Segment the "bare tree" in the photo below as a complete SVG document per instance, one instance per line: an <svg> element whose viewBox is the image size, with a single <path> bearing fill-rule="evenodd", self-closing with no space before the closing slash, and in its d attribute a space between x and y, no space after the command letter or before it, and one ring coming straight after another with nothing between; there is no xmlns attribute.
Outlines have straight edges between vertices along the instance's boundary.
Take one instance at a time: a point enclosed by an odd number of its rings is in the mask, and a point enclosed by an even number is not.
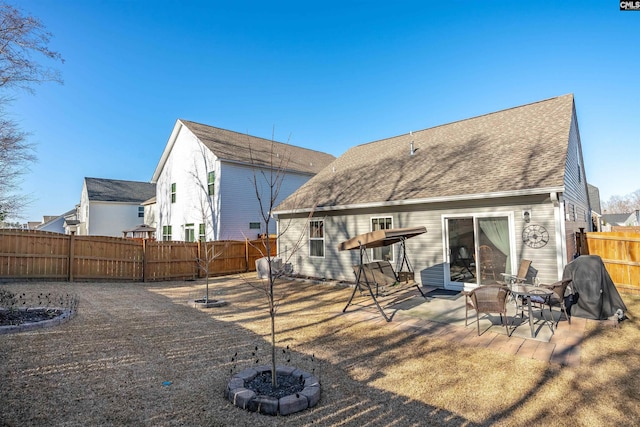
<svg viewBox="0 0 640 427"><path fill-rule="evenodd" d="M23 14L17 9L5 3L0 3L0 89L19 88L33 93L33 85L49 81L62 83L59 71L47 67L38 62L35 58L64 62L60 54L48 48L51 35L37 18ZM28 171L28 165L35 161L34 147L27 142L27 135L19 129L15 122L7 117L5 107L12 100L3 94L0 98L0 183L0 222L9 217L16 217L28 202L28 198L18 193L21 176Z"/></svg>
<svg viewBox="0 0 640 427"><path fill-rule="evenodd" d="M51 81L61 83L62 81L59 71L43 65L31 57L34 53L51 60L64 62L60 54L49 49L48 45L52 36L45 28L41 21L35 17L24 15L17 9L5 3L0 3L0 88L16 86L31 92L34 84Z"/></svg>
<svg viewBox="0 0 640 427"><path fill-rule="evenodd" d="M622 196L615 195L611 197L603 203L603 212L607 214L622 214L631 213L636 210L640 209L640 190L636 190L635 192Z"/></svg>
<svg viewBox="0 0 640 427"><path fill-rule="evenodd" d="M23 208L28 202L27 197L18 194L21 176L28 171L27 165L35 161L35 157L32 145L26 141L26 134L18 129L16 124L12 121L5 118L3 113L0 109L0 184L0 221L4 221L7 218L13 216Z"/></svg>
<svg viewBox="0 0 640 427"><path fill-rule="evenodd" d="M302 245L305 232L301 232L292 249L288 251L282 265L276 266L272 254L272 241L270 237L271 226L275 221L273 214L275 208L280 199L280 192L287 173L290 156L288 153L276 153L273 138L269 152L262 155L268 157L258 159L256 153L250 149L251 161L254 166L251 185L252 184L259 207L262 225L265 233L264 247L255 246L267 260L268 278L263 278L260 284L249 283L256 289L265 295L267 299L270 319L271 359L272 387L277 387L276 360L277 349L276 336L276 314L280 301L286 296L282 294L277 296L275 286L276 280L286 273L286 269L281 267L288 265L290 260ZM277 232L276 238L288 231L289 224L280 223Z"/></svg>
<svg viewBox="0 0 640 427"><path fill-rule="evenodd" d="M196 139L195 143L197 144L200 151L199 159L194 157L194 164L189 173L194 182L198 192L195 199L196 206L194 206L200 215L200 221L198 232L198 237L199 247L197 261L198 267L205 276L205 295L202 301L197 301L207 305L210 303L209 296L209 278L211 271L211 264L216 258L220 257L223 252L216 243L217 237L217 200L215 192L215 162L211 161L208 154L209 150ZM211 173L213 173L213 179L211 179Z"/></svg>

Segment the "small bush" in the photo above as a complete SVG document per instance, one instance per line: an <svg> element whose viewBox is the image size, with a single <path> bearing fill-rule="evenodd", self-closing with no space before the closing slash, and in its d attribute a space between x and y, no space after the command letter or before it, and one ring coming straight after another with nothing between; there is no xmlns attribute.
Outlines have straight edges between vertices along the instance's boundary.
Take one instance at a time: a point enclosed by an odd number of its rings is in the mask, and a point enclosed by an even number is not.
<svg viewBox="0 0 640 427"><path fill-rule="evenodd" d="M16 305L18 301L15 294L5 289L0 288L0 307L1 307L9 309L15 308Z"/></svg>

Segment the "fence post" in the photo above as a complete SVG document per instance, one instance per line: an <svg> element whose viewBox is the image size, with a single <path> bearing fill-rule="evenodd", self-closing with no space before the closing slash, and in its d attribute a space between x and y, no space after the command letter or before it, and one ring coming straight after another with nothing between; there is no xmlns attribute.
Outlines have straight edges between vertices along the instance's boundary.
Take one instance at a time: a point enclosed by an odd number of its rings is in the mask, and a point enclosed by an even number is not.
<svg viewBox="0 0 640 427"><path fill-rule="evenodd" d="M249 270L249 243L248 238L245 237L245 272L248 272Z"/></svg>
<svg viewBox="0 0 640 427"><path fill-rule="evenodd" d="M586 255L588 254L586 244L586 238L584 230L586 230L584 228L580 227L578 232L576 232L576 240L577 250L576 252L580 255Z"/></svg>
<svg viewBox="0 0 640 427"><path fill-rule="evenodd" d="M143 267L142 276L142 281L145 282L147 281L147 270L148 266L147 257L147 246L146 239L142 239L142 269Z"/></svg>
<svg viewBox="0 0 640 427"><path fill-rule="evenodd" d="M68 281L73 283L74 279L74 270L73 272L74 266L74 260L75 232L71 232L69 240L68 266Z"/></svg>

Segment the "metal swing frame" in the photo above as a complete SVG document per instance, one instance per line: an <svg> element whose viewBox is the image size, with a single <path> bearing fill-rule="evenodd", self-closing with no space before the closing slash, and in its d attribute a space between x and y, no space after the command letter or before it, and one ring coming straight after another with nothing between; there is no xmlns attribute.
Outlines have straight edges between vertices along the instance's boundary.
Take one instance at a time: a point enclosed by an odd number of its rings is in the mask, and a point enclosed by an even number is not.
<svg viewBox="0 0 640 427"><path fill-rule="evenodd" d="M373 300L375 305L387 322L392 320L384 311L378 301L378 283L374 281L376 285L376 290L375 294L365 271L364 257L367 249L386 246L397 243L401 243L402 258L396 266L394 273L396 281L398 281L398 272L406 265L409 272L412 272L411 265L407 256L405 243L407 239L427 232L426 227L417 227L413 228L392 229L384 230L378 230L360 235L341 243L338 247L339 250L359 250L359 266L356 275L356 282L352 293L346 305L343 310L344 313L352 303L355 294L358 290L363 291L363 286L367 290ZM426 297L417 283L415 286L423 297Z"/></svg>

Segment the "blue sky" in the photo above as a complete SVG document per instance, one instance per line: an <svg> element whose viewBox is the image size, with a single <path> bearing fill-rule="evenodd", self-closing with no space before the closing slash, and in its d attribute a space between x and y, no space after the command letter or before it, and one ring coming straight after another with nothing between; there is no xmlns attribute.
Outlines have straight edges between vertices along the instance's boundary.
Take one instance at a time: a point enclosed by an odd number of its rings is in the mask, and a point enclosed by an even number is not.
<svg viewBox="0 0 640 427"><path fill-rule="evenodd" d="M24 178L23 191L35 199L23 219L40 221L43 215L60 215L79 203L83 177L149 181L177 118L186 119L318 150L339 156L352 146L569 93L574 93L588 182L599 187L602 200L640 190L640 12L621 12L617 0L579 1L321 1L219 1L8 0L26 12L39 18L54 36L49 47L61 53L66 61L59 67L65 83L37 86L35 95L18 93L10 111L37 146L38 161Z"/></svg>

